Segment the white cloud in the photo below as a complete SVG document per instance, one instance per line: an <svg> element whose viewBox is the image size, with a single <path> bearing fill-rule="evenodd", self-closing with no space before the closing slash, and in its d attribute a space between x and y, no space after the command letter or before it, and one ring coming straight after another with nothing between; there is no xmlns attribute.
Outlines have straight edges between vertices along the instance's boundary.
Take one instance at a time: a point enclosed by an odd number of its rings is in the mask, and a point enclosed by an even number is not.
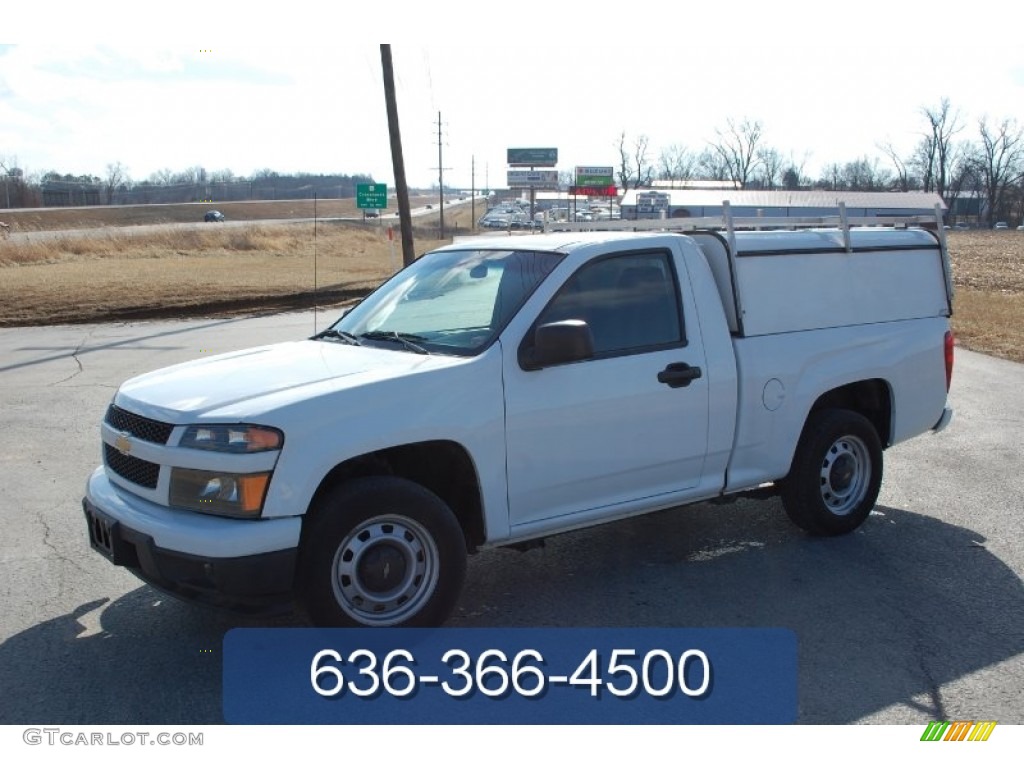
<svg viewBox="0 0 1024 768"><path fill-rule="evenodd" d="M783 34L722 26L633 46L618 44L613 33L582 24L552 36L546 21L531 45L394 45L393 50L406 171L411 184L426 185L438 178L437 117L441 113L445 180L468 187L474 158L477 186L503 184L508 146L556 146L562 167L616 164L619 133L650 136L652 152L674 143L701 150L728 118L761 120L766 142L799 161L808 157L806 172L815 173L824 164L882 155L875 145L886 140L908 152L924 126L919 110L947 96L963 115L967 139L981 115L1024 118L1024 55L1020 46L966 45L936 53L935 42L919 24L912 35L891 12L867 39L861 17L845 25L795 23ZM196 44L57 48L26 44L0 53L0 155L16 155L27 170L101 174L107 163L121 161L137 179L167 166L176 170L195 165L247 174L265 166L281 171L365 173L390 182L392 173L378 44L351 40L358 32L351 29L332 44L325 33L291 45Z"/></svg>

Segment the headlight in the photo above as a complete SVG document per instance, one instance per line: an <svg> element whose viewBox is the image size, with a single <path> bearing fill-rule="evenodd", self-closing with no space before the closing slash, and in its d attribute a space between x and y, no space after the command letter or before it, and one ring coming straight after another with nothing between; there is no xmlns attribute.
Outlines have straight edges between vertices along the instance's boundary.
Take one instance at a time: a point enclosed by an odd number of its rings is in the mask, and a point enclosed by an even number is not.
<svg viewBox="0 0 1024 768"><path fill-rule="evenodd" d="M172 506L203 513L241 517L258 517L261 512L272 472L242 474L211 470L172 468L169 501Z"/></svg>
<svg viewBox="0 0 1024 768"><path fill-rule="evenodd" d="M209 514L256 518L260 516L272 473L268 470L254 472L196 469L175 467L171 471L169 502L171 506ZM206 424L187 427L178 445L185 448L234 454L245 454L277 450L283 445L283 433L276 428L247 424Z"/></svg>
<svg viewBox="0 0 1024 768"><path fill-rule="evenodd" d="M283 435L281 431L273 428L255 425L233 424L189 425L179 443L180 447L232 453L246 453L279 449L283 443Z"/></svg>

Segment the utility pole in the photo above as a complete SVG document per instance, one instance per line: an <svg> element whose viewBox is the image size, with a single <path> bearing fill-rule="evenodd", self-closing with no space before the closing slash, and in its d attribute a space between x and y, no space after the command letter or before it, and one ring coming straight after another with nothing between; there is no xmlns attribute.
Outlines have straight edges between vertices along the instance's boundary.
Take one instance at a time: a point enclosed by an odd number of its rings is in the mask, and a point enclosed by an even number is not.
<svg viewBox="0 0 1024 768"><path fill-rule="evenodd" d="M440 227L439 239L445 239L444 213L444 195L443 172L446 168L443 165L443 149L442 126L441 114L439 110L437 123L438 129L437 133L438 149L439 192Z"/></svg>
<svg viewBox="0 0 1024 768"><path fill-rule="evenodd" d="M438 146L439 164L438 168L439 172L439 187L440 201L439 205L440 211L440 235L439 239L443 240L445 236L444 227L444 197L443 174L442 149L442 130L441 113L439 110L438 117Z"/></svg>
<svg viewBox="0 0 1024 768"><path fill-rule="evenodd" d="M472 231L476 229L475 202L476 193L475 182L475 156L471 156L471 221L470 226Z"/></svg>
<svg viewBox="0 0 1024 768"><path fill-rule="evenodd" d="M441 112L439 110L437 123L438 129L438 152L439 190L440 200L439 204L440 216L440 228L439 239L445 239L444 212L444 196L443 173L444 168L443 163L443 151L442 128Z"/></svg>
<svg viewBox="0 0 1024 768"><path fill-rule="evenodd" d="M402 243L403 265L408 266L415 260L408 192L406 181L395 93L393 68L390 45L381 43L381 56L393 167L398 202Z"/></svg>

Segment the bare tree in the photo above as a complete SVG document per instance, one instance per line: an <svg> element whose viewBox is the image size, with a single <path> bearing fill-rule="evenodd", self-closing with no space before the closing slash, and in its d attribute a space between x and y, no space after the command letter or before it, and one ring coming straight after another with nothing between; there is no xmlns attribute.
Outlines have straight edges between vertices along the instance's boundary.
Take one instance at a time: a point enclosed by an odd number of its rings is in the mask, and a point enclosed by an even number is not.
<svg viewBox="0 0 1024 768"><path fill-rule="evenodd" d="M165 186L173 184L175 181L175 173L169 168L165 168L158 171L154 172L149 176L149 180L152 184Z"/></svg>
<svg viewBox="0 0 1024 768"><path fill-rule="evenodd" d="M918 142L913 151L909 165L920 179L923 191L928 192L935 191L935 169L937 152L934 138L930 136L925 136Z"/></svg>
<svg viewBox="0 0 1024 768"><path fill-rule="evenodd" d="M782 185L785 190L799 190L801 180L799 171L794 166L789 166L782 172Z"/></svg>
<svg viewBox="0 0 1024 768"><path fill-rule="evenodd" d="M876 146L887 155L895 170L895 180L894 185L897 191L904 192L910 191L912 177L909 165L909 161L903 159L889 140Z"/></svg>
<svg viewBox="0 0 1024 768"><path fill-rule="evenodd" d="M772 190L778 186L782 178L785 162L781 153L773 147L760 147L757 153L757 160L760 170L758 181L763 189Z"/></svg>
<svg viewBox="0 0 1024 768"><path fill-rule="evenodd" d="M706 149L699 154L697 161L697 170L700 178L711 180L719 180L724 181L732 179L727 165L719 154L710 149Z"/></svg>
<svg viewBox="0 0 1024 768"><path fill-rule="evenodd" d="M842 177L840 184L843 189L854 191L874 191L886 188L892 179L891 172L886 169L880 169L878 158L869 159L865 156L845 164L842 169Z"/></svg>
<svg viewBox="0 0 1024 768"><path fill-rule="evenodd" d="M798 162L791 152L784 162L784 166L781 173L781 183L784 189L789 190L797 190L803 187L808 187L812 186L812 180L805 176L805 167L809 157L809 153L805 152L803 158Z"/></svg>
<svg viewBox="0 0 1024 768"><path fill-rule="evenodd" d="M650 187L654 174L654 170L653 166L649 160L648 153L649 139L647 135L639 135L634 143L633 152L634 167L636 172L635 181L635 187Z"/></svg>
<svg viewBox="0 0 1024 768"><path fill-rule="evenodd" d="M632 178L631 159L627 146L625 129L620 134L618 143L619 159L619 168L617 173L619 180L619 185L625 194L631 187Z"/></svg>
<svg viewBox="0 0 1024 768"><path fill-rule="evenodd" d="M1024 178L1014 187L1010 190L1011 196L1011 209L1013 217L1019 224L1024 224Z"/></svg>
<svg viewBox="0 0 1024 768"><path fill-rule="evenodd" d="M740 188L746 188L752 177L754 172L760 165L759 154L763 132L762 123L745 118L738 124L730 117L725 129L716 129L717 140L710 143L710 150L721 162L728 174L727 178L739 184Z"/></svg>
<svg viewBox="0 0 1024 768"><path fill-rule="evenodd" d="M106 205L110 205L113 203L114 195L119 186L127 181L127 170L120 161L113 163L108 163L106 167L106 175L104 181L104 190Z"/></svg>
<svg viewBox="0 0 1024 768"><path fill-rule="evenodd" d="M199 185L205 184L207 180L207 171L201 166L192 166L177 174L178 179L180 183Z"/></svg>
<svg viewBox="0 0 1024 768"><path fill-rule="evenodd" d="M951 175L951 170L954 163L956 146L953 142L953 136L963 128L958 111L952 110L948 98L942 98L939 105L933 108L925 107L920 110L928 122L929 132L925 137L930 140L930 145L933 150L932 155L933 171L931 175L935 183L935 190L945 201L948 181Z"/></svg>
<svg viewBox="0 0 1024 768"><path fill-rule="evenodd" d="M822 168L822 176L815 184L816 187L835 191L843 188L844 180L843 168L836 163L831 163Z"/></svg>
<svg viewBox="0 0 1024 768"><path fill-rule="evenodd" d="M658 164L658 179L668 181L687 181L693 178L697 169L698 159L692 152L682 145L673 144L663 149L659 155Z"/></svg>
<svg viewBox="0 0 1024 768"><path fill-rule="evenodd" d="M980 169L981 165L981 155L977 147L969 142L963 142L957 150L955 160L950 170L950 175L947 181L945 201L949 212L954 213L962 206L956 201L965 196L969 199L980 200L983 196L982 191L984 187L981 181Z"/></svg>
<svg viewBox="0 0 1024 768"><path fill-rule="evenodd" d="M1024 132L1012 119L1004 119L995 127L989 127L986 117L979 120L979 131L981 142L979 149L978 169L987 205L987 216L990 224L998 214L1002 214L1004 206L1008 199L1008 190L1019 182L1024 174Z"/></svg>
<svg viewBox="0 0 1024 768"><path fill-rule="evenodd" d="M650 185L654 174L654 169L649 160L648 154L649 138L643 134L637 137L630 145L627 141L626 133L623 129L619 139L618 146L620 161L618 174L620 185L624 192L632 188L637 188Z"/></svg>

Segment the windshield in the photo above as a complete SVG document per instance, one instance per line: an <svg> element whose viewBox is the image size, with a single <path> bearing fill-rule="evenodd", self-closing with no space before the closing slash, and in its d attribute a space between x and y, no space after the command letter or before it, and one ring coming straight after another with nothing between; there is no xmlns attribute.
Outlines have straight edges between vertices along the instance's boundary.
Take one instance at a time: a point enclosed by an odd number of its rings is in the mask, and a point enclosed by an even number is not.
<svg viewBox="0 0 1024 768"><path fill-rule="evenodd" d="M564 256L556 253L508 250L453 250L428 253L394 276L331 327L336 331L347 334L362 343L424 351L460 355L477 355L493 341L519 308Z"/></svg>

